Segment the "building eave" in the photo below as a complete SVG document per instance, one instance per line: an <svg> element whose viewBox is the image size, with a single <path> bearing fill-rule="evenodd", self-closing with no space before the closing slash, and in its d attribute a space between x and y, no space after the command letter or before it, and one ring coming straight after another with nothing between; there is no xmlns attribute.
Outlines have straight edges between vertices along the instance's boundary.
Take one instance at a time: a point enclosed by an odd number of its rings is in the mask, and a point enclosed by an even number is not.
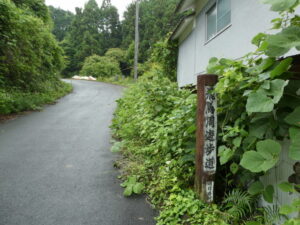
<svg viewBox="0 0 300 225"><path fill-rule="evenodd" d="M191 23L193 23L195 16L195 12L192 12L192 13L186 16L180 20L180 21L172 33L171 37L170 35L170 40L175 40L179 39L180 35L182 34Z"/></svg>
<svg viewBox="0 0 300 225"><path fill-rule="evenodd" d="M196 0L181 0L177 6L176 11L174 12L179 13L181 13L186 11L190 9L194 9L193 10L195 9Z"/></svg>

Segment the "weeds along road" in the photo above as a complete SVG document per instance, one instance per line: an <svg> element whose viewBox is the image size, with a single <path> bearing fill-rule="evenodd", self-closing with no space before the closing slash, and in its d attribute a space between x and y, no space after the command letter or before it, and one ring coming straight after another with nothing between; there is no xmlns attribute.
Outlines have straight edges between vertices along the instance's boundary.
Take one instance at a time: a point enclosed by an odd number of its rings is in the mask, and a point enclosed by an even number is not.
<svg viewBox="0 0 300 225"><path fill-rule="evenodd" d="M67 81L73 83L74 92L58 101L56 105L47 106L42 112L34 112L11 121L0 124L0 225L139 225L155 224L153 220L154 212L142 197L125 198L122 194L122 190L116 177L118 173L113 167L113 161L115 157L110 151L110 131L109 126L116 106L115 101L121 96L122 88L118 86L96 82L82 81Z"/></svg>

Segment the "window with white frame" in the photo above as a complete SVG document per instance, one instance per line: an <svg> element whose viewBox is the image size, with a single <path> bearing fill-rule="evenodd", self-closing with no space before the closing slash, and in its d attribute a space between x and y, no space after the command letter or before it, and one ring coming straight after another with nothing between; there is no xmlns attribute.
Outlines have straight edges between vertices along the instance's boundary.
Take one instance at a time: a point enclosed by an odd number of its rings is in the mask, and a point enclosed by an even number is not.
<svg viewBox="0 0 300 225"><path fill-rule="evenodd" d="M231 7L230 0L216 0L215 4L211 6L207 12L206 13L206 39L207 41L214 37L215 36L230 24L231 20Z"/></svg>

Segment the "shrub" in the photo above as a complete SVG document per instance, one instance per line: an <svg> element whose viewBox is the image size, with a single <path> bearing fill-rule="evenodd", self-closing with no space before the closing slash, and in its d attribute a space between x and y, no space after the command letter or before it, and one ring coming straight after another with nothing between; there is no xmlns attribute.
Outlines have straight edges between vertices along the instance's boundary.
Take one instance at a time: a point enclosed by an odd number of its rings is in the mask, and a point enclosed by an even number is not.
<svg viewBox="0 0 300 225"><path fill-rule="evenodd" d="M1 23L0 30L0 83L3 87L8 85L21 88L27 91L36 91L36 87L41 83L47 80L58 80L58 73L61 69L63 65L62 50L58 45L50 30L50 24L44 22L43 19L45 20L48 15L44 15L44 18L40 18L31 13L26 4L21 6L25 8L24 9L16 7L16 6L12 1L4 0L0 0L0 19ZM40 8L42 14L46 12L39 1L36 7L36 14L40 14L37 12Z"/></svg>
<svg viewBox="0 0 300 225"><path fill-rule="evenodd" d="M109 77L122 74L121 73L120 68L118 62L114 59L110 57L94 55L93 55L86 58L82 69L79 74L86 76L103 77Z"/></svg>
<svg viewBox="0 0 300 225"><path fill-rule="evenodd" d="M22 111L31 110L36 110L41 108L45 104L53 103L56 99L61 97L69 93L72 89L72 85L62 82L52 82L48 81L39 87L41 91L39 92L25 92L22 90L15 88L0 89L0 115L5 115L13 113L17 113Z"/></svg>
<svg viewBox="0 0 300 225"><path fill-rule="evenodd" d="M158 207L161 211L160 215L157 219L159 224L223 224L225 223L219 215L219 211L216 206L210 207L200 202L193 191L195 142L195 131L196 95L188 90L178 89L177 84L166 78L160 66L154 64L152 69L139 78L139 81L126 90L124 97L118 101L118 106L112 126L114 132L116 136L122 139L123 153L126 159L129 160L124 170L127 175L125 178L135 176L137 182L142 182L144 185L144 191L150 196L152 203Z"/></svg>
<svg viewBox="0 0 300 225"><path fill-rule="evenodd" d="M110 48L110 50L109 48L105 54L106 57L109 57L114 59L120 63L125 61L125 51L119 48Z"/></svg>

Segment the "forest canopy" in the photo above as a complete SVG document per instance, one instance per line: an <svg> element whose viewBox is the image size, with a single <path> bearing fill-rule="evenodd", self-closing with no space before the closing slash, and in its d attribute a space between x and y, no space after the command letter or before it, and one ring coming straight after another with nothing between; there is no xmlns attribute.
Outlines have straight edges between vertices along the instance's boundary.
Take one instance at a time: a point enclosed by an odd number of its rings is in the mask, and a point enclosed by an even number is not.
<svg viewBox="0 0 300 225"><path fill-rule="evenodd" d="M81 8L76 8L75 15L67 11L50 6L50 10L54 23L54 27L53 32L63 48L67 59L67 65L63 72L63 76L72 76L78 73L82 68L86 58L93 55L104 56L109 49L120 49L125 52L125 57L121 64L121 70L123 75L130 75L130 71L133 66L134 47L135 11L135 2L129 4L123 16L123 20L120 20L120 16L116 7L112 5L110 0L105 0L100 7L95 0L90 0ZM172 30L178 21L179 17L174 13L178 0L153 0L149 1L144 0L140 2L140 18L139 22L140 34L140 51L139 63L143 63L147 61L151 54L155 43L164 39L168 33Z"/></svg>

